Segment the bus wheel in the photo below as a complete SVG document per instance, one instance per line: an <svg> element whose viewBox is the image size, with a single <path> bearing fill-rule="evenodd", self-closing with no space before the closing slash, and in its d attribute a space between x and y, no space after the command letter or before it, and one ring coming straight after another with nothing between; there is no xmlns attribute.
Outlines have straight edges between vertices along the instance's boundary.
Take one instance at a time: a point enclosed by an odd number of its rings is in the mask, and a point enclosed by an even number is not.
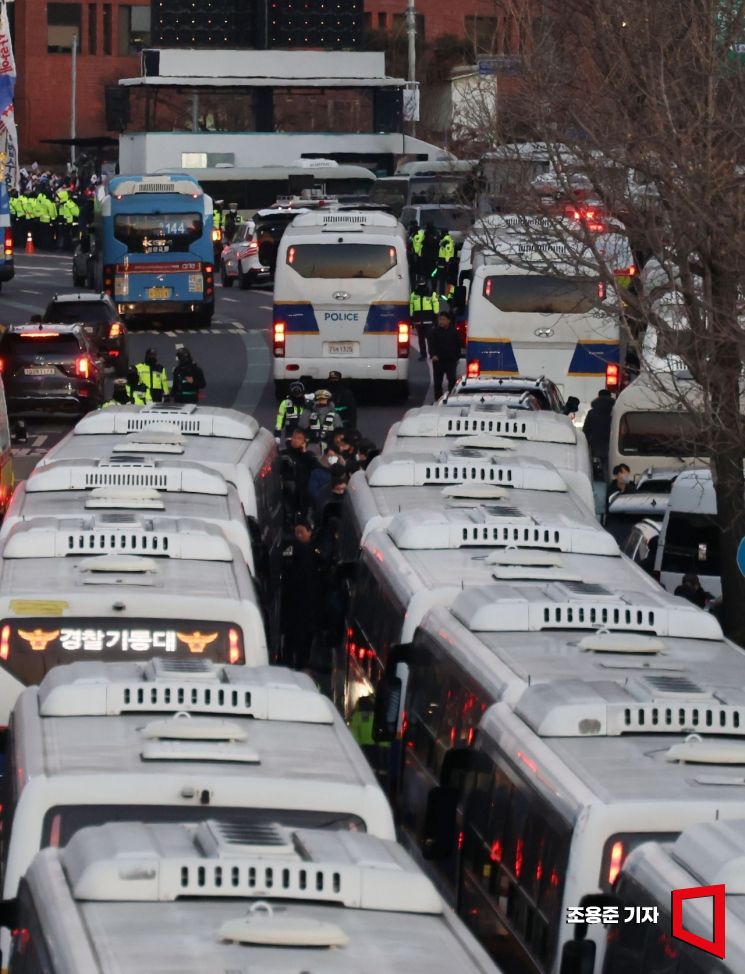
<svg viewBox="0 0 745 974"><path fill-rule="evenodd" d="M202 329L207 329L211 328L212 314L209 312L199 312L194 315L193 322L195 327Z"/></svg>
<svg viewBox="0 0 745 974"><path fill-rule="evenodd" d="M232 277L228 277L224 265L221 265L220 273L220 277L221 281L223 287L229 288L233 286L234 280Z"/></svg>

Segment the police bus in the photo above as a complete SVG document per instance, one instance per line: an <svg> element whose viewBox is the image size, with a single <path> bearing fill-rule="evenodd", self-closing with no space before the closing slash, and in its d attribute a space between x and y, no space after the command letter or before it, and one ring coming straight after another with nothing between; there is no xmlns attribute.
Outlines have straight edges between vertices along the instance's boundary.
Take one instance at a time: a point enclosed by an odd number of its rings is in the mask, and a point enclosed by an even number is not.
<svg viewBox="0 0 745 974"><path fill-rule="evenodd" d="M274 641L279 631L282 534L282 511L279 457L274 437L251 417L236 410L213 407L171 404L154 404L145 407L125 406L113 407L90 414L40 460L39 469L55 461L84 460L101 457L127 464L142 465L142 477L132 481L139 486L158 487L162 474L148 477L148 469L159 462L177 460L195 462L217 472L238 491L251 538L256 576L265 580L263 595L267 603L268 625Z"/></svg>
<svg viewBox="0 0 745 974"><path fill-rule="evenodd" d="M307 375L314 379L325 378L331 368L339 368L348 380L375 383L404 398L408 393L408 367L410 331L409 314L410 290L406 232L393 216L377 211L319 211L297 216L285 232L279 246L275 278L273 317L273 374L277 396L283 396L290 381Z"/></svg>
<svg viewBox="0 0 745 974"><path fill-rule="evenodd" d="M453 447L498 451L507 458L513 455L530 456L545 460L561 471L583 474L589 481L581 496L591 499L592 468L588 445L583 433L575 428L567 416L548 411L513 411L508 408L498 412L481 404L463 405L459 410L456 403L448 409L436 406L425 406L407 411L402 420L391 427L384 444L383 454L402 452L437 452Z"/></svg>
<svg viewBox="0 0 745 974"><path fill-rule="evenodd" d="M384 840L396 837L390 807L357 745L330 701L319 694L309 677L282 668L218 666L206 659L155 659L143 664L129 658L124 664L83 663L60 667L47 674L39 686L26 689L15 706L7 742L3 830L3 897L15 897L20 881L39 848L64 846L80 828L111 822L199 822L219 817L227 826L259 837L275 823L284 826L367 832Z"/></svg>
<svg viewBox="0 0 745 974"><path fill-rule="evenodd" d="M213 204L195 178L183 173L168 173L153 176L137 175L120 176L110 179L106 193L101 189L96 199L93 233L94 289L103 291L115 301L120 315L126 320L144 317L157 322L168 316L179 315L180 323L190 320L203 327L209 326L214 308Z"/></svg>
<svg viewBox="0 0 745 974"><path fill-rule="evenodd" d="M368 970L372 958L388 974L501 974L399 845L362 834L327 833L314 828L268 824L262 828L228 823L214 816L198 825L119 823L81 830L64 849L51 848L39 853L31 865L12 909L14 934L10 974L107 974L113 963L120 972L141 968L144 955L149 973L177 970L182 974L202 974L206 971L305 970L320 974ZM132 861L148 864L142 872L123 867ZM24 938L17 923L33 934Z"/></svg>
<svg viewBox="0 0 745 974"><path fill-rule="evenodd" d="M633 850L624 863L610 894L595 911L606 919L607 942L603 974L623 974L630 969L643 974L672 971L678 974L736 974L745 969L745 915L743 911L743 860L745 856L745 819L702 823L686 830L673 842L648 842ZM713 952L703 950L687 939L673 936L671 897L674 890L695 891L697 887L709 887L721 898L723 909L715 918L711 896L693 896L684 898L679 919L686 932L711 945ZM595 943L587 937L587 925L581 922L575 927L575 950L564 974L580 974L595 954ZM579 915L583 917L596 901L590 897ZM652 922L639 923L638 917L652 917Z"/></svg>
<svg viewBox="0 0 745 974"><path fill-rule="evenodd" d="M467 372L471 374L502 375L547 375L557 383L565 399L576 395L582 406L575 419L579 426L604 380L607 363L619 364L620 334L613 290L601 276L601 260L606 266L602 271L617 274L619 279L628 280L636 271L626 237L615 228L592 239L595 252L568 231L562 242L557 235L557 222L546 218L527 219L515 216L502 218L502 226L491 229L493 258L473 271L468 308Z"/></svg>
<svg viewBox="0 0 745 974"><path fill-rule="evenodd" d="M256 576L256 562L242 507L235 487L224 480L220 474L199 464L177 461L157 461L148 470L159 482L158 488L135 483L145 472L141 466L82 460L67 462L53 462L32 472L28 478L17 485L0 529L0 546L16 523L51 517L92 517L105 512L111 512L111 518L126 518L126 512L167 519L194 518L217 527L228 541L238 547L260 591L264 580ZM134 486L113 483L127 479L133 480Z"/></svg>
<svg viewBox="0 0 745 974"><path fill-rule="evenodd" d="M113 515L104 513L92 522L47 518L17 524L5 539L0 564L0 724L7 724L8 713L23 686L37 683L52 666L84 659L111 661L162 655L186 662L201 658L250 666L268 663L268 648L262 610L250 572L238 549L229 544L216 527L194 520L160 522L131 514Z"/></svg>
<svg viewBox="0 0 745 974"><path fill-rule="evenodd" d="M396 692L403 693L397 808L401 835L425 863L497 962L507 957L524 969L557 973L573 932L565 917L587 895L609 891L629 851L649 838L671 838L695 823L742 815L745 808L742 685L745 664L741 652L724 640L714 619L663 594L622 592L592 583L555 582L530 585L499 584L463 591L447 613L437 608L404 658L407 671ZM381 731L398 708L381 699Z"/></svg>

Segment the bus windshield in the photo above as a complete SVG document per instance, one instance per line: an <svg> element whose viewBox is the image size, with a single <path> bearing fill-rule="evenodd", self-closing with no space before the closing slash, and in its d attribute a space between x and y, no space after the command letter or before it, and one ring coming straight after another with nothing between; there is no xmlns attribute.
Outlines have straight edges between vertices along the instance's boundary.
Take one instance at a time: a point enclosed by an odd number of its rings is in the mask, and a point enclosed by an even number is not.
<svg viewBox="0 0 745 974"><path fill-rule="evenodd" d="M203 231L202 216L195 212L182 213L119 214L114 217L114 236L133 253L158 253L187 252L191 243L199 239Z"/></svg>
<svg viewBox="0 0 745 974"><path fill-rule="evenodd" d="M629 411L622 415L619 426L619 450L621 454L642 456L689 457L705 457L709 455L710 448L701 435L700 426L695 416L686 412L650 411Z"/></svg>

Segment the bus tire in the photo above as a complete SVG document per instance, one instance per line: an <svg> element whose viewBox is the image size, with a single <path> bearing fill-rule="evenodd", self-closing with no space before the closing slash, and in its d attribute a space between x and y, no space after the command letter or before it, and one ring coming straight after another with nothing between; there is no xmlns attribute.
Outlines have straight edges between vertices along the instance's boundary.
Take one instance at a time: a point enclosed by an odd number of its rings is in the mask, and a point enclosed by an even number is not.
<svg viewBox="0 0 745 974"><path fill-rule="evenodd" d="M220 273L220 277L221 281L223 287L229 288L233 286L234 280L232 277L228 277L224 265L221 265Z"/></svg>
<svg viewBox="0 0 745 974"><path fill-rule="evenodd" d="M243 272L239 264L238 280L239 286L241 290L248 290L251 286L251 280L249 276Z"/></svg>
<svg viewBox="0 0 745 974"><path fill-rule="evenodd" d="M195 327L201 329L207 329L211 328L212 316L212 312L199 312L194 315L193 322Z"/></svg>

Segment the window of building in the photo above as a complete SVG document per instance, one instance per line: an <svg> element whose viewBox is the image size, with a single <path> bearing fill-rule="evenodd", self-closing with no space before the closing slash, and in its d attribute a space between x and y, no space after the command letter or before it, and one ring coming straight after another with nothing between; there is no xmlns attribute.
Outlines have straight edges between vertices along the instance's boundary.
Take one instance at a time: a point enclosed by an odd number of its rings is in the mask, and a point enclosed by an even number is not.
<svg viewBox="0 0 745 974"><path fill-rule="evenodd" d="M81 3L47 3L48 40L48 53L71 53L75 41L79 52L80 47L81 25Z"/></svg>
<svg viewBox="0 0 745 974"><path fill-rule="evenodd" d="M407 27L407 14L393 14L393 24L394 32L398 35L402 35L406 33ZM415 14L416 22L416 36L418 41L423 41L425 38L425 18L423 14Z"/></svg>
<svg viewBox="0 0 745 974"><path fill-rule="evenodd" d="M386 12L379 12L377 16L378 16L378 29L383 30L387 30L387 16Z"/></svg>
<svg viewBox="0 0 745 974"><path fill-rule="evenodd" d="M151 40L151 11L149 6L137 6L123 5L118 8L118 53L121 57L137 53L150 44Z"/></svg>
<svg viewBox="0 0 745 974"><path fill-rule="evenodd" d="M93 3L88 3L88 55L94 55L97 53L97 6Z"/></svg>
<svg viewBox="0 0 745 974"><path fill-rule="evenodd" d="M113 48L112 39L113 21L111 4L104 4L103 9L103 50L105 55L111 55Z"/></svg>
<svg viewBox="0 0 745 974"><path fill-rule="evenodd" d="M499 39L499 25L498 18L491 16L481 16L475 15L465 17L465 26L466 36L473 48L475 54L489 54L497 52L500 48Z"/></svg>

